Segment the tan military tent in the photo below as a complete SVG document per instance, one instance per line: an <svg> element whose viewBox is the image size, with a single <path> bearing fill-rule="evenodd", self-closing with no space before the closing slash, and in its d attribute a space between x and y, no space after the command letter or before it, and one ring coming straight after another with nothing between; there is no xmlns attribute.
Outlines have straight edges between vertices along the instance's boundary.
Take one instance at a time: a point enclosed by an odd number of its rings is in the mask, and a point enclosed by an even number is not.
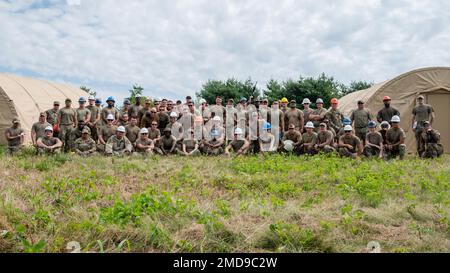
<svg viewBox="0 0 450 273"><path fill-rule="evenodd" d="M87 94L78 88L63 84L59 84L46 81L29 78L8 74L0 74L0 130L1 134L0 139L0 145L6 144L6 140L3 134L6 128L12 126L12 119L16 117L20 119L22 128L26 131L26 142L31 142L30 133L33 123L38 121L39 113L47 110L53 107L53 101L58 100L63 108L65 98L71 98L75 107L80 96L86 96Z"/></svg>
<svg viewBox="0 0 450 273"><path fill-rule="evenodd" d="M434 122L433 127L441 133L441 143L443 144L446 153L450 153L450 67L430 67L416 70L406 73L388 81L375 85L368 89L352 93L340 99L340 108L344 115L349 116L352 110L357 109L357 100L362 100L366 102L366 106L373 114L375 118L377 113L384 106L382 101L384 96L389 96L393 99L391 105L399 110L401 117L401 127L406 131L407 137L406 142L409 154L416 152L415 138L411 128L412 109L416 104L416 99L419 94L425 96L425 103L432 105L435 111L436 118Z"/></svg>

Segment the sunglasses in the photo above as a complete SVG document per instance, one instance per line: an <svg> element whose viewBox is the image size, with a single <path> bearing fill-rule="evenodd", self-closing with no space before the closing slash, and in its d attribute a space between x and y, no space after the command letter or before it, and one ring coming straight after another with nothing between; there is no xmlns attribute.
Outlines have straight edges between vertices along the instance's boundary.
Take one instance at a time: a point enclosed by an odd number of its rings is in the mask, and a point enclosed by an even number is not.
<svg viewBox="0 0 450 273"><path fill-rule="evenodd" d="M153 126L157 126L157 124L150 124Z"/></svg>

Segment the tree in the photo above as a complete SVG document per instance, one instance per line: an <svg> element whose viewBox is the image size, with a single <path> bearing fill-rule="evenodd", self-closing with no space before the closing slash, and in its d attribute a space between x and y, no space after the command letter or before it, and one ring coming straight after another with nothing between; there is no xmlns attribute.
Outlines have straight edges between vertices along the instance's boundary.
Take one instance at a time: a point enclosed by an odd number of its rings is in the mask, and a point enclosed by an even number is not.
<svg viewBox="0 0 450 273"><path fill-rule="evenodd" d="M279 100L285 96L288 100L296 100L297 104L301 104L304 98L309 98L314 103L319 98L323 99L326 107L328 107L332 98L341 96L339 95L345 90L345 85L338 82L332 77L330 77L322 73L318 78L310 77L304 78L300 76L299 80L295 81L291 79L285 81L281 84L274 80L269 81L264 92L265 96L267 96L272 103L275 100Z"/></svg>
<svg viewBox="0 0 450 273"><path fill-rule="evenodd" d="M85 86L81 86L80 89L84 91L90 96L96 97L97 93L98 92L93 91L92 89Z"/></svg>
<svg viewBox="0 0 450 273"><path fill-rule="evenodd" d="M142 99L143 100L147 99L146 98L142 96L144 88L141 86L137 84L134 84L132 88L132 89L129 90L130 94L129 100L130 100L132 104L134 104L136 100L137 99L135 99L137 95L141 95Z"/></svg>
<svg viewBox="0 0 450 273"><path fill-rule="evenodd" d="M353 81L349 84L351 85L347 87L342 94L342 96L352 93L356 91L363 90L367 89L373 86L374 84L373 82L359 81Z"/></svg>
<svg viewBox="0 0 450 273"><path fill-rule="evenodd" d="M203 85L201 90L195 94L197 97L205 99L209 104L215 104L215 100L217 96L221 96L225 103L228 99L232 99L236 102L238 101L243 97L249 99L250 96L256 97L260 95L260 91L257 87L255 83L249 78L244 82L239 81L235 78L231 78L226 81L213 80L209 80Z"/></svg>

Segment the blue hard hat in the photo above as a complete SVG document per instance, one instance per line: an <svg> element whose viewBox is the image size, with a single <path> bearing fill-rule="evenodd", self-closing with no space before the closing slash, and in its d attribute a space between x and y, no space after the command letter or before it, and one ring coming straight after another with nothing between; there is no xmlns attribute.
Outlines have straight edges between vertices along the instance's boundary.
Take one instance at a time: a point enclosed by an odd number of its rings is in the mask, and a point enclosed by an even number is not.
<svg viewBox="0 0 450 273"><path fill-rule="evenodd" d="M79 100L79 102L86 102L86 98L84 97L80 97Z"/></svg>
<svg viewBox="0 0 450 273"><path fill-rule="evenodd" d="M368 128L376 128L376 124L377 125L374 121L370 121L368 124Z"/></svg>
<svg viewBox="0 0 450 273"><path fill-rule="evenodd" d="M113 96L112 96L108 97L108 99L106 101L106 102L110 101L115 102L115 100Z"/></svg>
<svg viewBox="0 0 450 273"><path fill-rule="evenodd" d="M352 119L346 118L343 119L343 124L346 125L351 125L352 121L350 120Z"/></svg>
<svg viewBox="0 0 450 273"><path fill-rule="evenodd" d="M244 97L241 97L240 101L246 101L248 100Z"/></svg>
<svg viewBox="0 0 450 273"><path fill-rule="evenodd" d="M102 100L99 98L98 97L95 101L95 104L102 104Z"/></svg>
<svg viewBox="0 0 450 273"><path fill-rule="evenodd" d="M271 128L271 124L267 122L265 122L263 126L263 129L266 130L270 130Z"/></svg>

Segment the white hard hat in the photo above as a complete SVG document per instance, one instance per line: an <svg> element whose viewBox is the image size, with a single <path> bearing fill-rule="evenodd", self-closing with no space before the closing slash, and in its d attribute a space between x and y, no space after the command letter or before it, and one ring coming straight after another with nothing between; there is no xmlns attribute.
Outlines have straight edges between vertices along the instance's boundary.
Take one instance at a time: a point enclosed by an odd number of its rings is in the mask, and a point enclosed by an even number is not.
<svg viewBox="0 0 450 273"><path fill-rule="evenodd" d="M316 104L321 103L323 104L325 102L320 98L319 97L316 101Z"/></svg>
<svg viewBox="0 0 450 273"><path fill-rule="evenodd" d="M243 133L242 129L240 128L236 128L235 130L235 134L238 135L242 135Z"/></svg>
<svg viewBox="0 0 450 273"><path fill-rule="evenodd" d="M206 100L204 99L200 99L199 103L201 104L206 103Z"/></svg>
<svg viewBox="0 0 450 273"><path fill-rule="evenodd" d="M96 100L94 96L89 96L88 100Z"/></svg>
<svg viewBox="0 0 450 273"><path fill-rule="evenodd" d="M117 129L118 132L122 132L125 133L126 131L126 130L124 126L119 126Z"/></svg>
<svg viewBox="0 0 450 273"><path fill-rule="evenodd" d="M307 104L305 103L311 104L311 101L307 98L305 98L302 103L303 104Z"/></svg>
<svg viewBox="0 0 450 273"><path fill-rule="evenodd" d="M352 131L353 129L351 125L347 125L344 127L344 131Z"/></svg>
<svg viewBox="0 0 450 273"><path fill-rule="evenodd" d="M221 121L221 118L220 117L216 115L212 120L215 121Z"/></svg>
<svg viewBox="0 0 450 273"><path fill-rule="evenodd" d="M283 146L285 150L290 152L291 151L294 149L293 141L289 140L287 140L283 142L283 145L285 146Z"/></svg>
<svg viewBox="0 0 450 273"><path fill-rule="evenodd" d="M399 123L400 121L400 117L397 115L396 115L392 117L391 122L395 123Z"/></svg>
<svg viewBox="0 0 450 273"><path fill-rule="evenodd" d="M143 128L140 130L140 134L148 134L149 133L147 128Z"/></svg>
<svg viewBox="0 0 450 273"><path fill-rule="evenodd" d="M177 118L178 116L179 115L175 112L171 112L170 117L172 118L173 117Z"/></svg>
<svg viewBox="0 0 450 273"><path fill-rule="evenodd" d="M114 115L110 114L107 116L107 120L115 120L115 119Z"/></svg>
<svg viewBox="0 0 450 273"><path fill-rule="evenodd" d="M52 131L53 133L53 128L51 126L47 126L45 129L45 131Z"/></svg>
<svg viewBox="0 0 450 273"><path fill-rule="evenodd" d="M313 128L314 130L314 124L311 122L307 122L306 126L304 127L309 128Z"/></svg>

